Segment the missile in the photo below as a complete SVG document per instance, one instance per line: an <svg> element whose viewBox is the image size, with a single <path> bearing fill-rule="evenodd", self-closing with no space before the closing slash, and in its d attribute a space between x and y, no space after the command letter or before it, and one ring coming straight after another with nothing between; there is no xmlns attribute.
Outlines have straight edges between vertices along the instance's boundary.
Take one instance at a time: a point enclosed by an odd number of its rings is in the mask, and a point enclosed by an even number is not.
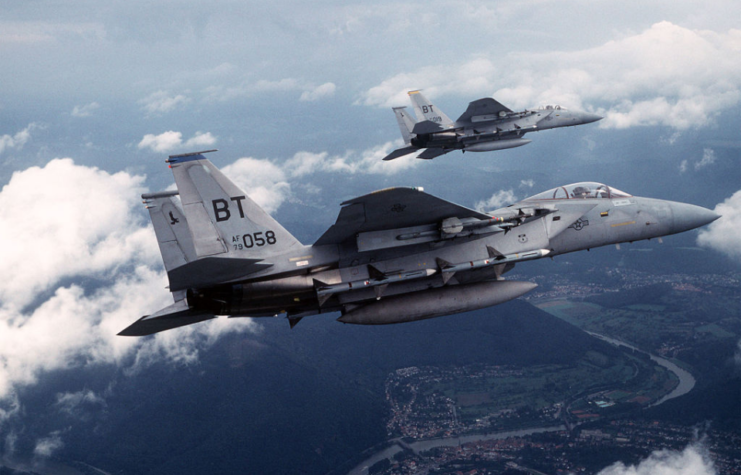
<svg viewBox="0 0 741 475"><path fill-rule="evenodd" d="M551 251L547 249L540 249L523 253L518 253L506 255L501 255L484 259L456 264L444 263L441 267L442 272L447 273L452 273L485 267L516 262L538 259L547 256Z"/></svg>
<svg viewBox="0 0 741 475"><path fill-rule="evenodd" d="M338 320L343 323L370 325L390 324L408 322L475 310L499 304L518 297L528 292L538 285L534 283L523 281L492 281L463 285L448 286L389 297L363 306L344 313Z"/></svg>
<svg viewBox="0 0 741 475"><path fill-rule="evenodd" d="M333 294L345 292L362 288L380 286L407 280L422 278L430 276L438 272L436 269L424 269L420 270L389 274L379 278L371 278L364 280L342 283L331 285L321 285L316 288L317 296L320 300L324 300Z"/></svg>

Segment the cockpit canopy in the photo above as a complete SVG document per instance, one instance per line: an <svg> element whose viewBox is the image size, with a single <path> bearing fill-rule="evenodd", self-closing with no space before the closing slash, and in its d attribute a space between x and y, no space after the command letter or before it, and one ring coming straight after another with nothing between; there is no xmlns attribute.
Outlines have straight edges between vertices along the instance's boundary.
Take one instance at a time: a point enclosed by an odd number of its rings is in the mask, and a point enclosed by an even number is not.
<svg viewBox="0 0 741 475"><path fill-rule="evenodd" d="M542 105L537 109L542 110L565 110L567 109L559 105Z"/></svg>
<svg viewBox="0 0 741 475"><path fill-rule="evenodd" d="M597 199L604 198L609 199L630 197L631 195L603 184L594 182L581 182L555 188L538 194L525 199L524 201L544 200L565 199Z"/></svg>

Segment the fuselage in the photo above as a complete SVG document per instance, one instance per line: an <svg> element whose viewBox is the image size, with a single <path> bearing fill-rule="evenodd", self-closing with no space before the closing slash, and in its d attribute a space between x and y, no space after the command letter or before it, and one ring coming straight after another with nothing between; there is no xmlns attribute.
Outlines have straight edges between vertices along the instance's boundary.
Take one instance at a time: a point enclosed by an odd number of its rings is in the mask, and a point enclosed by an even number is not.
<svg viewBox="0 0 741 475"><path fill-rule="evenodd" d="M561 127L574 126L599 121L602 117L590 113L565 109L558 106L548 106L538 109L507 113L503 116L477 116L475 121L463 123L456 122L445 131L434 133L418 135L411 140L412 145L421 148L440 148L459 149L465 151L481 152L518 147L530 142L521 138L527 133Z"/></svg>
<svg viewBox="0 0 741 475"><path fill-rule="evenodd" d="M515 263L618 243L650 239L690 230L715 220L719 216L707 209L689 204L632 196L598 183L581 183L553 189L491 213L492 220L470 219L458 220L454 215L445 220L411 228L383 230L381 244L369 244L371 236L360 234L339 244L307 246L270 259L273 266L251 275L250 279L216 287L189 291L188 303L221 315L246 316L265 316L285 313L292 319L312 314L341 311L345 314L363 317L340 319L349 323L397 323L393 320L376 321L365 316L390 312L396 308L398 313L419 314L418 319L437 315L428 303L429 299L439 297L438 308L446 308L445 313L476 309L478 297L484 307L520 295L534 287L528 283L497 284ZM464 299L462 288L477 283L475 294L469 290Z"/></svg>

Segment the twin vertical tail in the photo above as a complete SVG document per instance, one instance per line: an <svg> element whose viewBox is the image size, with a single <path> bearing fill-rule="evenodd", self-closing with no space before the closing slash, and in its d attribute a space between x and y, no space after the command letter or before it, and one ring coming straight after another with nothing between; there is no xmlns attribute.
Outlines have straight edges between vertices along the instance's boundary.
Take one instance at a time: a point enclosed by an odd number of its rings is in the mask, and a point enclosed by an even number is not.
<svg viewBox="0 0 741 475"><path fill-rule="evenodd" d="M432 122L444 128L453 125L454 123L449 117L434 105L419 91L410 91L408 94L413 105L418 122L427 121Z"/></svg>
<svg viewBox="0 0 741 475"><path fill-rule="evenodd" d="M208 287L240 280L256 272L271 267L270 258L301 246L300 242L251 199L204 156L205 151L188 154L170 156L167 161L173 171L178 191L143 194L143 199L148 208L168 276L170 287L175 303L151 315L143 317L119 334L130 336L141 336L213 318L214 313L193 309L188 305L186 296L188 289Z"/></svg>
<svg viewBox="0 0 741 475"><path fill-rule="evenodd" d="M412 136L412 130L415 124L414 120L408 115L406 111L406 107L392 107L394 112L401 132L402 137L406 145L410 145Z"/></svg>

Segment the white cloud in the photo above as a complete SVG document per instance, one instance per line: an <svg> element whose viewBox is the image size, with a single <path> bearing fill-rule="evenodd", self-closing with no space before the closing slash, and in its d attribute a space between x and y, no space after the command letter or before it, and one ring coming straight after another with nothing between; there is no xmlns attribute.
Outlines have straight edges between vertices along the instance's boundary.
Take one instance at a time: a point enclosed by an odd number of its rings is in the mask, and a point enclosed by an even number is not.
<svg viewBox="0 0 741 475"><path fill-rule="evenodd" d="M168 131L158 135L150 134L146 134L138 144L139 149L149 148L153 151L162 153L178 149L195 147L200 146L210 146L216 144L216 138L209 132L204 133L199 132L183 143L181 132L172 131Z"/></svg>
<svg viewBox="0 0 741 475"><path fill-rule="evenodd" d="M334 95L336 89L336 85L332 82L328 82L321 85L317 87L312 90L308 90L303 92L300 97L300 101L309 101L311 102L330 97Z"/></svg>
<svg viewBox="0 0 741 475"><path fill-rule="evenodd" d="M507 190L500 190L492 195L489 199L476 202L474 207L477 211L484 212L488 212L516 202L517 198L514 194L513 189Z"/></svg>
<svg viewBox="0 0 741 475"><path fill-rule="evenodd" d="M653 452L648 458L642 461L637 465L626 466L619 462L600 471L598 475L717 475L717 471L714 465L704 452L706 451L700 446L695 444L687 447L681 452L670 450L661 450Z"/></svg>
<svg viewBox="0 0 741 475"><path fill-rule="evenodd" d="M28 141L31 137L31 131L38 127L35 123L31 123L24 129L11 136L12 135L6 134L0 136L0 155L7 149L13 148L14 149L21 149Z"/></svg>
<svg viewBox="0 0 741 475"><path fill-rule="evenodd" d="M680 173L683 173L687 171L688 166L688 162L685 158L680 164L679 169Z"/></svg>
<svg viewBox="0 0 741 475"><path fill-rule="evenodd" d="M159 90L138 101L149 115L159 115L167 113L177 109L191 102L189 98L181 94L175 95L171 95L168 91Z"/></svg>
<svg viewBox="0 0 741 475"><path fill-rule="evenodd" d="M520 183L519 187L528 189L533 188L533 187L535 183L533 179L528 179L526 180L521 180Z"/></svg>
<svg viewBox="0 0 741 475"><path fill-rule="evenodd" d="M47 437L37 440L34 450L34 455L38 457L48 458L55 452L63 447L64 445L61 439L61 435L60 431L54 431L47 436Z"/></svg>
<svg viewBox="0 0 741 475"><path fill-rule="evenodd" d="M11 304L20 308L30 303L36 295L48 289L49 285L69 275L89 274L122 265L135 256L145 256L151 260L154 255L148 241L152 234L141 226L142 218L134 212L132 206L138 202L138 196L143 190L143 177L120 172L112 175L97 169L77 166L71 159L54 159L43 168L33 167L15 173L0 194L0 241L4 243L0 248L0 274L14 276L0 285L0 300L6 306Z"/></svg>
<svg viewBox="0 0 741 475"><path fill-rule="evenodd" d="M186 141L183 145L186 148L198 146L210 146L216 144L216 138L209 132L203 133L198 130L195 135Z"/></svg>
<svg viewBox="0 0 741 475"><path fill-rule="evenodd" d="M715 207L714 211L722 217L701 230L698 236L697 241L699 245L711 248L723 253L733 258L741 259L741 248L739 244L738 236L741 235L741 189Z"/></svg>
<svg viewBox="0 0 741 475"><path fill-rule="evenodd" d="M168 131L158 135L150 134L146 134L142 139L138 145L138 149L149 148L156 152L165 152L181 146L182 144L182 132Z"/></svg>
<svg viewBox="0 0 741 475"><path fill-rule="evenodd" d="M43 168L35 167L15 173L0 193L0 274L13 277L0 281L0 422L17 413L20 402L14 402L18 388L33 384L46 372L94 365L113 364L132 371L144 364L166 361L178 364L189 364L197 358L199 349L212 343L224 332L253 330L256 325L249 320L233 321L224 320L168 331L146 339L118 337L117 333L143 315L153 312L171 303L155 237L142 211L138 197L143 190L143 177L120 172L113 175L95 168L76 165L71 159L54 159ZM95 402L99 396L83 391L57 397L60 408ZM54 446L41 440L41 451Z"/></svg>
<svg viewBox="0 0 741 475"><path fill-rule="evenodd" d="M599 123L602 128L622 128L647 125L663 125L681 130L706 126L721 112L737 105L741 99L741 63L735 59L741 52L741 30L731 30L726 33L689 29L667 22L659 22L642 32L604 43L600 46L579 51L550 51L546 53L522 53L502 56L500 48L463 63L444 68L430 66L396 75L363 93L358 102L368 105L387 107L407 104L406 90L423 87L430 98L444 94L451 94L471 100L481 95L492 95L511 108L520 109L546 103L559 103L565 106L582 109L585 103L603 104L599 112L606 117Z"/></svg>
<svg viewBox="0 0 741 475"><path fill-rule="evenodd" d="M315 101L333 96L336 90L336 84L329 82L316 86L311 83L302 81L294 78L284 78L279 80L267 80L263 79L255 81L247 80L233 86L221 85L209 86L203 92L205 102L225 102L241 98L251 97L260 94L271 93L296 92L301 91L299 101Z"/></svg>
<svg viewBox="0 0 741 475"><path fill-rule="evenodd" d="M703 152L703 156L700 161L696 162L694 166L695 170L699 170L715 163L716 159L714 150L707 148L705 148Z"/></svg>
<svg viewBox="0 0 741 475"><path fill-rule="evenodd" d="M297 153L287 161L284 167L293 178L321 172L330 173L346 173L351 174L364 173L388 175L393 175L403 170L415 167L421 160L414 159L415 155L411 154L391 161L383 161L382 159L397 147L401 146L399 142L386 142L384 144L361 151L348 151L343 155L336 155L330 156L327 152L315 153L303 151Z"/></svg>
<svg viewBox="0 0 741 475"><path fill-rule="evenodd" d="M88 389L75 392L59 393L55 396L57 400L55 405L59 410L68 414L73 415L77 413L80 407L85 406L94 406L92 405L102 406L106 405L104 398L94 393L93 391Z"/></svg>
<svg viewBox="0 0 741 475"><path fill-rule="evenodd" d="M269 213L275 212L291 194L291 188L282 169L268 160L246 157L238 160L230 165L223 167L222 172L237 184L241 188L246 191L249 197Z"/></svg>
<svg viewBox="0 0 741 475"><path fill-rule="evenodd" d="M94 112L100 108L100 106L97 102L93 102L82 106L75 106L70 114L74 117L82 118L91 116Z"/></svg>

